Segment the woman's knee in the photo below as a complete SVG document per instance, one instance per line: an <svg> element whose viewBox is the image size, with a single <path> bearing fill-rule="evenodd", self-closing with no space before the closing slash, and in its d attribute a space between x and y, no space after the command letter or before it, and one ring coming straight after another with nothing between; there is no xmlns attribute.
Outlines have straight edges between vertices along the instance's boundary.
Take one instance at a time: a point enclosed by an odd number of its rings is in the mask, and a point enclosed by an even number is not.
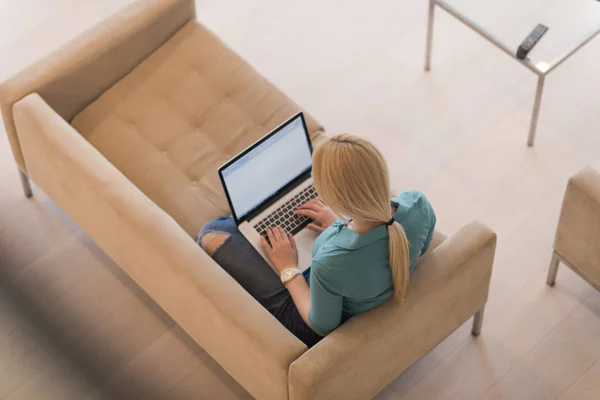
<svg viewBox="0 0 600 400"><path fill-rule="evenodd" d="M222 216L209 221L203 225L199 232L197 239L197 243L211 256L218 250L237 229L235 222L232 217Z"/></svg>
<svg viewBox="0 0 600 400"><path fill-rule="evenodd" d="M208 232L219 232L232 234L238 229L233 218L226 216L221 216L223 217L218 217L205 223L200 230L197 237L198 238L198 242L200 245L200 238Z"/></svg>
<svg viewBox="0 0 600 400"><path fill-rule="evenodd" d="M229 239L230 233L209 231L198 237L199 245L204 249L207 254L211 256Z"/></svg>

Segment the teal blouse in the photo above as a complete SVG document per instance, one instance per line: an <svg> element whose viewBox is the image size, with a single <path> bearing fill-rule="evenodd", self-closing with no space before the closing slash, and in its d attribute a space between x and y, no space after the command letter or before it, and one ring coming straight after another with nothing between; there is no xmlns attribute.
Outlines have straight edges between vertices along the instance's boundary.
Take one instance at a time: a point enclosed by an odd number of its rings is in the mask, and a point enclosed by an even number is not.
<svg viewBox="0 0 600 400"><path fill-rule="evenodd" d="M379 226L363 234L357 233L348 228L346 223L340 220L335 222L319 235L314 244L312 254L312 265L305 275L310 285L311 309L309 315L309 321L313 329L320 335L326 335L352 316L378 306L393 295L393 284L389 263L388 230L386 225ZM407 191L391 200L397 209L392 218L403 226L409 243L410 273L414 270L418 257L426 252L431 242L436 222L436 216L427 198L419 191Z"/></svg>

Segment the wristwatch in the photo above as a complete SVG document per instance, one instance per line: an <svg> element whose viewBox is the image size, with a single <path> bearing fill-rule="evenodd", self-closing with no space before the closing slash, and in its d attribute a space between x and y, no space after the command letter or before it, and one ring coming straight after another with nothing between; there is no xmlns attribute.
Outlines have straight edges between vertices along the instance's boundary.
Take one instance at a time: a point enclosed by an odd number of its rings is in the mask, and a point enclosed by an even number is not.
<svg viewBox="0 0 600 400"><path fill-rule="evenodd" d="M297 268L287 268L282 272L280 276L281 280L284 285L289 282L297 276L302 274L301 270Z"/></svg>

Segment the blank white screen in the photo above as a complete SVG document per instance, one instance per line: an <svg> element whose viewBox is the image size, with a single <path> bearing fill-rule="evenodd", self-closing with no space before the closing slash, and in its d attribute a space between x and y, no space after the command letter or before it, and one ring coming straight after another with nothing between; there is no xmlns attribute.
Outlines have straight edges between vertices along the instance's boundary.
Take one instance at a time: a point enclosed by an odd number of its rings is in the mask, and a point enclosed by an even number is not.
<svg viewBox="0 0 600 400"><path fill-rule="evenodd" d="M295 120L230 166L222 171L223 178L228 191L234 209L234 213L239 217L246 214L283 187L311 166L312 159L302 119L299 115Z"/></svg>

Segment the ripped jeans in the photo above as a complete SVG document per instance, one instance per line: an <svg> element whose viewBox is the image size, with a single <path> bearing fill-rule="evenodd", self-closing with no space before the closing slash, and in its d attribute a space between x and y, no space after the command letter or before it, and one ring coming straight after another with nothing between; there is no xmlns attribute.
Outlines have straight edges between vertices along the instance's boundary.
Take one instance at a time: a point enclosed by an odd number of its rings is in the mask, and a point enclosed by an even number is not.
<svg viewBox="0 0 600 400"><path fill-rule="evenodd" d="M304 322L295 305L290 294L283 284L278 276L262 257L250 244L239 231L232 217L219 217L206 223L201 229L198 235L198 244L200 245L203 236L210 232L230 235L210 256L283 325L300 340L310 347L323 338L316 333ZM310 270L304 272L306 277Z"/></svg>

